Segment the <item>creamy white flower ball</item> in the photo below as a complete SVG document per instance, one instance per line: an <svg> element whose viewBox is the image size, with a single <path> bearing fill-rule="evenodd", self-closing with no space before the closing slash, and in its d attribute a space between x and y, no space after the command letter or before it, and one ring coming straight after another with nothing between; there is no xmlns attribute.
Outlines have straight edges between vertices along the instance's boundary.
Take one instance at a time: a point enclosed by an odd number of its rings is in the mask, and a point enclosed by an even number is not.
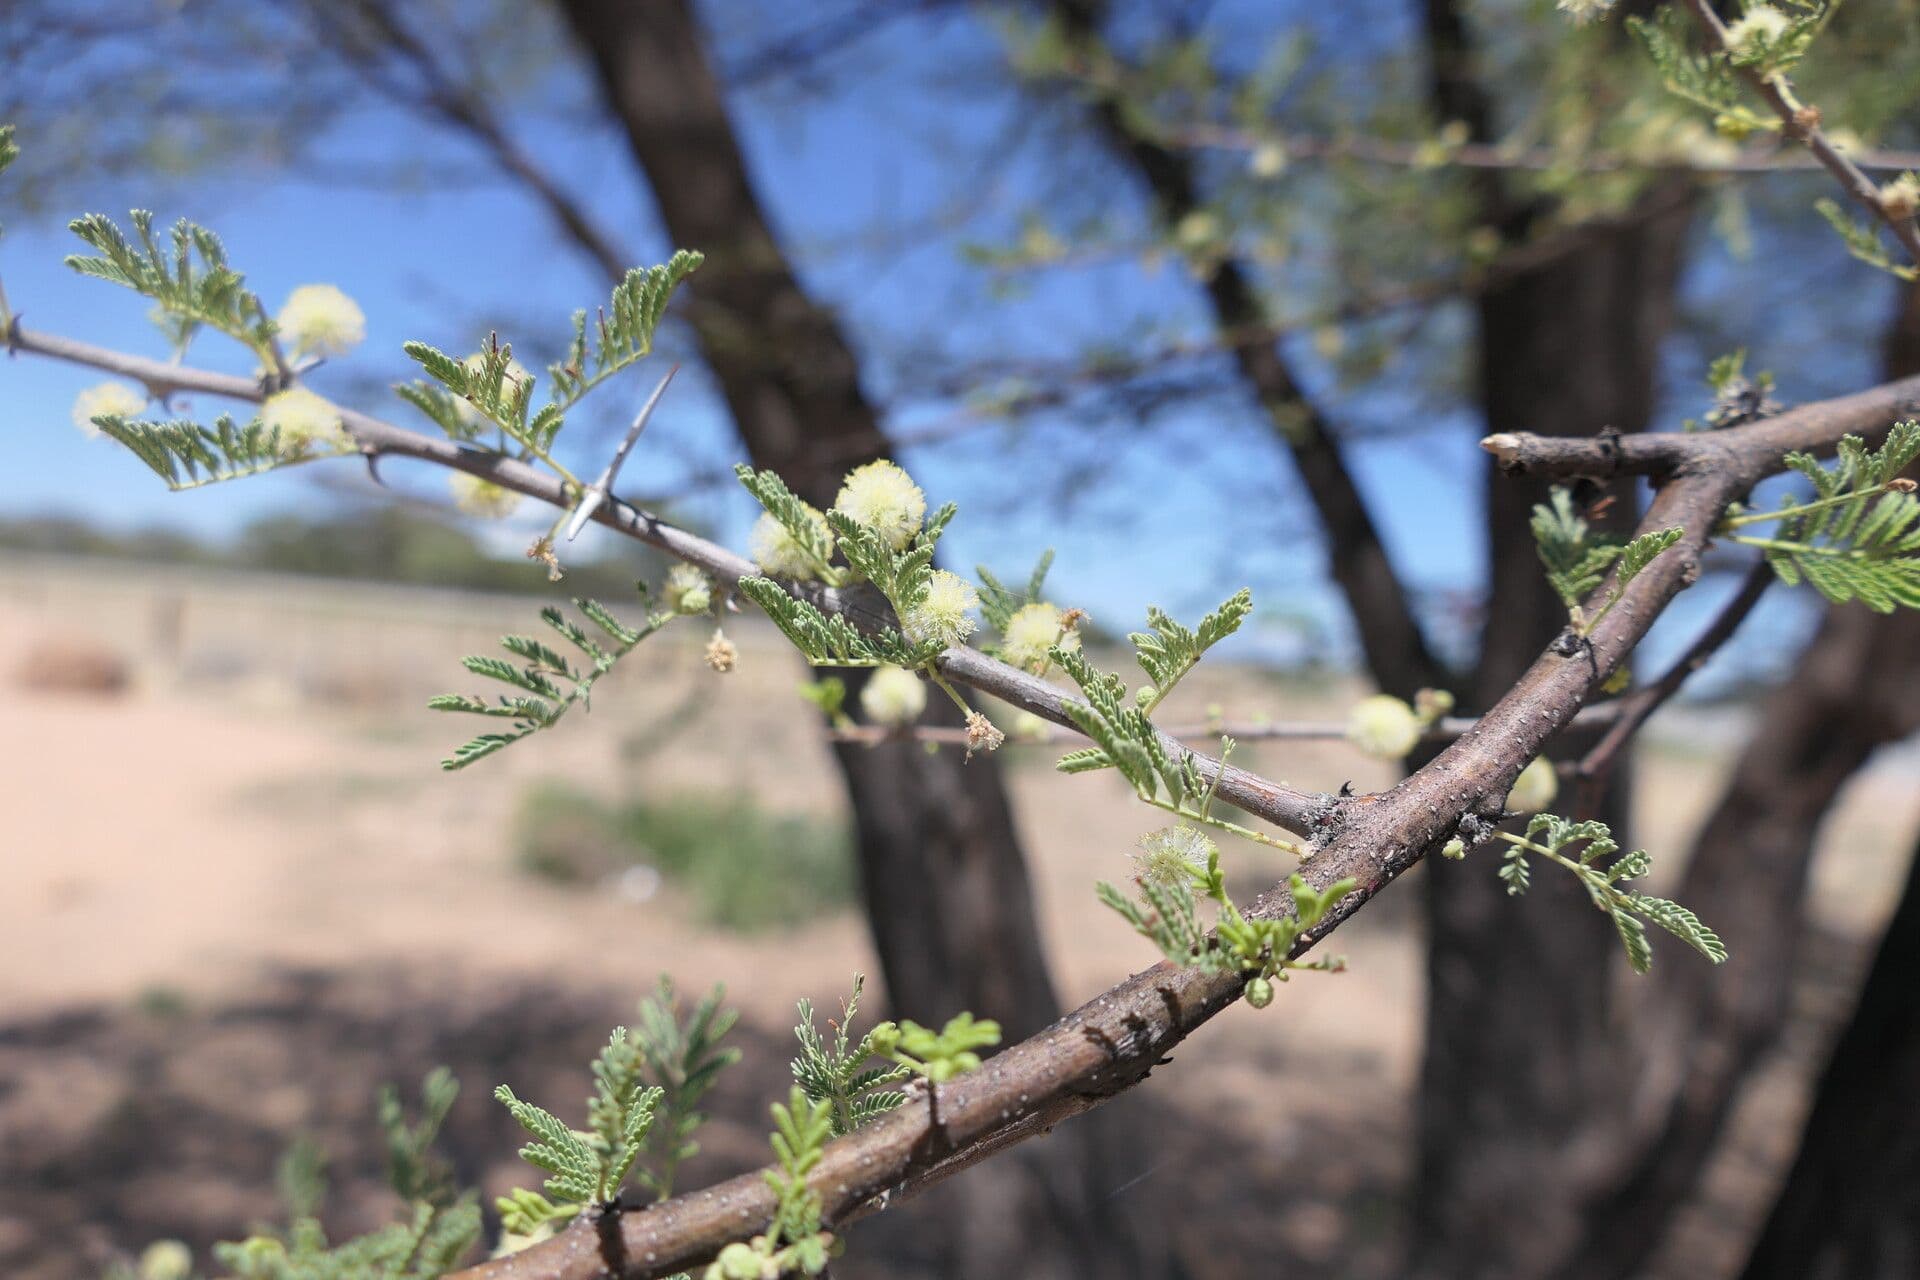
<svg viewBox="0 0 1920 1280"><path fill-rule="evenodd" d="M486 518L504 518L516 510L521 500L520 494L482 478L464 473L454 473L449 481L456 506L466 514Z"/></svg>
<svg viewBox="0 0 1920 1280"><path fill-rule="evenodd" d="M344 433L340 410L324 398L306 388L296 387L269 396L260 407L260 418L267 427L279 429L282 446L297 450L319 444L346 445L348 441Z"/></svg>
<svg viewBox="0 0 1920 1280"><path fill-rule="evenodd" d="M144 392L127 384L118 382L103 382L81 391L74 400L71 415L74 425L88 437L98 437L101 433L99 428L92 420L95 416L114 415L132 418L145 410L148 398Z"/></svg>
<svg viewBox="0 0 1920 1280"><path fill-rule="evenodd" d="M818 577L821 567L784 526L771 513L763 513L752 528L749 538L749 551L756 564L766 575L798 581L809 581ZM820 534L826 546L832 548L833 535L824 515L809 505L806 510L809 521Z"/></svg>
<svg viewBox="0 0 1920 1280"><path fill-rule="evenodd" d="M1790 21L1785 14L1769 5L1762 4L1750 7L1738 20L1728 25L1726 35L1728 46L1738 53L1775 43L1784 33Z"/></svg>
<svg viewBox="0 0 1920 1280"><path fill-rule="evenodd" d="M531 380L532 374L517 360L509 358L500 391L503 398L510 398L514 393L513 383L524 384ZM491 420L469 401L459 397L456 408L463 420L473 427L480 427L490 424ZM472 375L479 375L485 367L485 354L476 352L461 362Z"/></svg>
<svg viewBox="0 0 1920 1280"><path fill-rule="evenodd" d="M669 609L676 614L696 614L708 612L712 601L712 578L692 564L677 564L670 570L662 590L662 595Z"/></svg>
<svg viewBox="0 0 1920 1280"><path fill-rule="evenodd" d="M1200 828L1178 823L1142 836L1133 859L1136 879L1169 888L1189 883L1193 872L1204 870L1217 847L1212 838Z"/></svg>
<svg viewBox="0 0 1920 1280"><path fill-rule="evenodd" d="M1507 797L1507 807L1516 813L1531 814L1543 812L1551 807L1558 793L1557 772L1552 762L1542 755L1530 762L1517 778Z"/></svg>
<svg viewBox="0 0 1920 1280"><path fill-rule="evenodd" d="M943 647L960 643L974 632L976 624L969 612L978 604L977 592L971 584L946 570L934 570L926 596L920 604L910 609L902 621L904 634L915 644L937 643Z"/></svg>
<svg viewBox="0 0 1920 1280"><path fill-rule="evenodd" d="M365 339L365 316L354 300L335 286L328 284L309 284L294 289L276 317L279 333L287 340L293 354L327 356L344 354Z"/></svg>
<svg viewBox="0 0 1920 1280"><path fill-rule="evenodd" d="M902 727L914 723L924 711L927 700L925 683L912 672L895 665L882 665L875 669L861 690L860 703L863 713L871 723L893 727Z"/></svg>
<svg viewBox="0 0 1920 1280"><path fill-rule="evenodd" d="M1071 630L1061 635L1062 613L1054 604L1039 602L1026 605L1014 613L1009 620L1002 639L1001 650L1004 661L1037 672L1045 668L1049 660L1049 648L1056 644L1065 651L1079 648L1080 641L1077 631Z"/></svg>
<svg viewBox="0 0 1920 1280"><path fill-rule="evenodd" d="M1404 758L1419 741L1423 726L1413 708L1399 698L1382 694L1367 698L1355 705L1349 716L1346 733L1347 740L1365 754L1381 759L1396 760Z"/></svg>
<svg viewBox="0 0 1920 1280"><path fill-rule="evenodd" d="M834 510L875 529L888 544L897 550L905 548L919 532L927 510L924 493L898 465L883 459L859 467L848 474L834 502Z"/></svg>

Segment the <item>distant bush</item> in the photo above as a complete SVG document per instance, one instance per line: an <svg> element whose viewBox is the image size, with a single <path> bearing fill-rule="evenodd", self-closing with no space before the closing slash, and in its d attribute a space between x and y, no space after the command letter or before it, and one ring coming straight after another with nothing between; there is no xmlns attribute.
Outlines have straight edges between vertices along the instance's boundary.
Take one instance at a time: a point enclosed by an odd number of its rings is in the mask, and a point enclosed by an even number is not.
<svg viewBox="0 0 1920 1280"><path fill-rule="evenodd" d="M611 804L562 783L542 783L531 789L522 801L517 824L518 863L527 872L559 883L596 884L634 867L647 866L688 894L704 922L748 933L795 923L850 908L858 899L850 837L843 823L805 816L768 813L743 796L686 794Z"/></svg>

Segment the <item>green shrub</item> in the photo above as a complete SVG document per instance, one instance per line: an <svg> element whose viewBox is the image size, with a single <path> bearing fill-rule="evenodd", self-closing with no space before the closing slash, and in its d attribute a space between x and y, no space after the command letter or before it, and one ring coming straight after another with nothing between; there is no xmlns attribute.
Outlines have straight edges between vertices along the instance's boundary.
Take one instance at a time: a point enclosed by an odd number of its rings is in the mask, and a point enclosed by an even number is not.
<svg viewBox="0 0 1920 1280"><path fill-rule="evenodd" d="M561 883L593 884L637 865L651 866L690 897L703 921L743 933L798 924L852 906L857 894L850 837L843 823L809 816L768 813L743 796L684 794L612 804L562 783L541 783L524 796L518 818L518 863L529 873Z"/></svg>

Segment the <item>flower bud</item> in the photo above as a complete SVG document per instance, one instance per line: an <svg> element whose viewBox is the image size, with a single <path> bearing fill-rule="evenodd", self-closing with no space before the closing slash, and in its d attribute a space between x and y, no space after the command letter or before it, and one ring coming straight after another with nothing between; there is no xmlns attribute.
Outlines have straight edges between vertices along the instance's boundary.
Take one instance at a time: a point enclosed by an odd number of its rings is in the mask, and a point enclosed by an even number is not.
<svg viewBox="0 0 1920 1280"><path fill-rule="evenodd" d="M1264 1009L1270 1005L1274 996L1273 982L1265 976L1256 976L1248 981L1245 988L1246 1002L1255 1009Z"/></svg>
<svg viewBox="0 0 1920 1280"><path fill-rule="evenodd" d="M1530 762L1517 778L1507 798L1507 807L1515 812L1528 814L1544 812L1553 804L1558 792L1558 780L1554 764L1542 755Z"/></svg>
<svg viewBox="0 0 1920 1280"><path fill-rule="evenodd" d="M893 665L881 665L870 676L860 693L860 706L867 719L876 724L897 728L913 724L925 709L927 698L925 685L919 677L903 668Z"/></svg>
<svg viewBox="0 0 1920 1280"><path fill-rule="evenodd" d="M1396 760L1404 758L1417 744L1423 731L1423 725L1411 706L1399 698L1382 694L1363 699L1350 712L1346 734L1348 741L1365 754L1381 759Z"/></svg>
<svg viewBox="0 0 1920 1280"><path fill-rule="evenodd" d="M707 613L711 607L713 582L706 573L692 565L683 563L672 566L662 590L662 596L667 606L673 613L682 615Z"/></svg>
<svg viewBox="0 0 1920 1280"><path fill-rule="evenodd" d="M143 412L149 400L145 392L120 382L103 382L81 391L74 400L71 412L72 421L79 430L89 437L97 437L102 433L93 420L97 416L133 417Z"/></svg>
<svg viewBox="0 0 1920 1280"><path fill-rule="evenodd" d="M834 510L876 530L882 539L896 550L904 549L919 532L926 513L925 495L905 471L891 461L882 459L861 466L848 474L834 502Z"/></svg>
<svg viewBox="0 0 1920 1280"><path fill-rule="evenodd" d="M505 518L519 506L521 495L485 479L464 473L454 473L449 481L455 504L460 510L470 515L487 518Z"/></svg>
<svg viewBox="0 0 1920 1280"><path fill-rule="evenodd" d="M278 332L287 340L293 354L323 356L344 354L365 339L365 316L354 300L331 284L311 284L294 289L276 318Z"/></svg>

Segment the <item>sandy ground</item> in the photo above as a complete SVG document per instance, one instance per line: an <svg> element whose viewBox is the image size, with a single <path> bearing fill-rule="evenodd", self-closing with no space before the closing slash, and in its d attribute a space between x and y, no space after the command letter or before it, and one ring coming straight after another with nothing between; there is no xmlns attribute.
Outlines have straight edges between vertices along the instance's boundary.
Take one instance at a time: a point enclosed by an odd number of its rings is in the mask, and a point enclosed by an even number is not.
<svg viewBox="0 0 1920 1280"><path fill-rule="evenodd" d="M21 560L0 570L0 682L48 645L117 654L132 672L130 690L107 697L8 687L0 807L7 814L0 934L0 1273L33 1277L92 1276L112 1253L166 1233L204 1244L273 1212L263 1173L294 1132L316 1132L338 1158L343 1224L387 1211L360 1176L375 1167L365 1119L373 1084L450 1060L470 1084L448 1137L463 1171L495 1191L513 1183L512 1139L484 1092L502 1078L571 1098L592 1045L665 970L689 989L725 982L753 1065L722 1093L702 1169L718 1175L761 1159L761 1109L781 1077L794 998L830 1005L854 971L874 969L859 920L850 913L748 940L695 928L672 889L646 901L544 884L514 867L513 816L528 787L555 777L610 795L746 789L774 810L833 812L838 791L777 638L741 627L742 668L724 679L700 666L696 632L652 641L603 685L593 713L458 775L435 767L466 726L422 709L427 695L470 686L456 659L535 623L528 602ZM1286 1256L1314 1275L1385 1275L1395 1226L1421 1003L1416 884L1409 882L1341 933L1350 972L1291 984L1273 1011L1231 1010L1148 1086L1168 1151L1140 1193L1211 1208L1195 1274L1227 1274L1201 1262ZM1806 1078L1869 931L1883 918L1913 820L1911 771L1889 765L1857 783L1829 827L1813 905L1820 936L1794 1032L1748 1101L1712 1183L1667 1250L1657 1275L1717 1275L1790 1146ZM1044 750L1012 758L1009 770L1052 956L1068 998L1085 998L1151 958L1091 897L1093 879L1118 874L1133 839L1158 823L1108 779L1059 777ZM1700 730L1720 748L1656 747L1641 782L1649 847L1680 851L1714 795L1730 735ZM1202 669L1183 709L1221 703L1235 716L1339 714L1351 687L1305 687L1251 671ZM1302 784L1376 786L1386 776L1339 745L1249 748L1250 766ZM1342 1154L1303 1177L1297 1157L1332 1142ZM1249 849L1249 879L1284 868ZM1233 1201L1279 1207L1259 1215L1223 1211Z"/></svg>

